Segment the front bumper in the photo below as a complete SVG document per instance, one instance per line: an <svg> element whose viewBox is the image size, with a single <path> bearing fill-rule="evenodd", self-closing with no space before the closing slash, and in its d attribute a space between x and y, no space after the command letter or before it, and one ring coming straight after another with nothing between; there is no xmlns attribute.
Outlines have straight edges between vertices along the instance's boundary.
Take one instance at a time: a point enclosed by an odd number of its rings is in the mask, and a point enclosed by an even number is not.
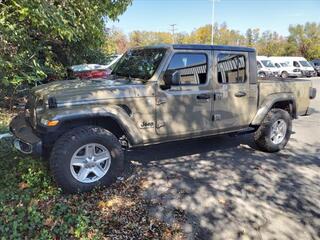
<svg viewBox="0 0 320 240"><path fill-rule="evenodd" d="M303 76L309 77L313 77L317 76L317 73L314 71L307 70L303 70L302 73Z"/></svg>
<svg viewBox="0 0 320 240"><path fill-rule="evenodd" d="M12 133L14 137L14 147L21 152L25 154L30 154L38 156L41 156L42 152L42 142L40 138L35 134L32 128L26 119L24 115L19 115L14 118L13 119L10 124L10 130Z"/></svg>

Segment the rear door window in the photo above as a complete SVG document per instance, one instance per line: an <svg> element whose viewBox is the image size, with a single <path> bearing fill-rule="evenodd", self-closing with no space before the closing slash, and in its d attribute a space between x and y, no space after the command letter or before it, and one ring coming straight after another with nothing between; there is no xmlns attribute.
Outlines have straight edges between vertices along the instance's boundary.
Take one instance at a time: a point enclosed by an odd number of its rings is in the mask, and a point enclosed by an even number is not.
<svg viewBox="0 0 320 240"><path fill-rule="evenodd" d="M221 83L227 84L238 83L242 83L246 82L247 77L246 74L246 60L245 55L239 54L220 53L217 57L217 62L218 82Z"/></svg>

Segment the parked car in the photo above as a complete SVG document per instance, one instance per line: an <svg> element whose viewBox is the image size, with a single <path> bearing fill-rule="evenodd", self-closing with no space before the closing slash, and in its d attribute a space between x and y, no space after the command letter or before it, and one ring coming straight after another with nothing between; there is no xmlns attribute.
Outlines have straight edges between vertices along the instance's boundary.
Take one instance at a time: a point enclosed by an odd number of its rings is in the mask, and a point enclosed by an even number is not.
<svg viewBox="0 0 320 240"><path fill-rule="evenodd" d="M301 70L298 68L291 66L290 66L280 58L276 57L269 57L269 58L277 69L279 70L279 74L282 78L295 77L301 77L302 75Z"/></svg>
<svg viewBox="0 0 320 240"><path fill-rule="evenodd" d="M119 60L120 59L122 55L114 55L110 57L110 61L109 63L105 65L95 64L83 64L71 66L68 70L70 74L68 74L71 79L73 78L88 79L96 79L107 78L111 73L112 69Z"/></svg>
<svg viewBox="0 0 320 240"><path fill-rule="evenodd" d="M111 60L107 65L108 69L114 70L113 69L117 63L123 55L124 54L120 54L118 55L113 55L111 59L109 60Z"/></svg>
<svg viewBox="0 0 320 240"><path fill-rule="evenodd" d="M320 59L315 59L310 62L311 64L314 68L317 73L318 76L320 76Z"/></svg>
<svg viewBox="0 0 320 240"><path fill-rule="evenodd" d="M70 67L70 77L73 78L88 79L101 78L105 78L109 76L111 72L111 71L106 65L92 64L82 64L80 65L75 65Z"/></svg>
<svg viewBox="0 0 320 240"><path fill-rule="evenodd" d="M288 66L296 68L301 70L302 76L307 77L311 77L316 76L316 73L314 69L311 65L305 58L301 57L276 57L277 60L280 61L287 63Z"/></svg>
<svg viewBox="0 0 320 240"><path fill-rule="evenodd" d="M258 76L263 78L268 77L278 77L279 75L279 71L274 65L268 57L264 56L257 56L257 70Z"/></svg>
<svg viewBox="0 0 320 240"><path fill-rule="evenodd" d="M88 191L99 185L111 185L120 175L124 166L124 149L171 141L222 134L237 133L254 133L254 140L259 148L268 152L277 152L284 148L289 140L292 130L292 120L306 113L311 99L315 98L316 92L309 80L275 80L259 81L257 77L255 49L242 47L206 45L162 45L158 46L132 49L124 55L114 69L108 80L95 81L91 80L85 81L76 80L55 82L34 88L29 96L26 112L14 118L10 124L10 129L15 138L14 144L17 149L26 154L49 155L51 171L57 184L66 192L77 192Z"/></svg>

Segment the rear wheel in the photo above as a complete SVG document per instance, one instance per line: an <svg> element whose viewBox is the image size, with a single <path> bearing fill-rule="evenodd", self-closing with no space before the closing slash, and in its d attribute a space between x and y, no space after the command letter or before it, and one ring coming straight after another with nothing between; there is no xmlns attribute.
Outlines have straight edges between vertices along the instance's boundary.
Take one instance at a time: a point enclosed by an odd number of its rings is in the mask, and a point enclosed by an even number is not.
<svg viewBox="0 0 320 240"><path fill-rule="evenodd" d="M85 126L71 130L62 136L55 144L52 150L50 161L50 165L53 176L58 186L62 188L63 191L70 193L89 191L95 187L101 185L106 186L112 184L121 173L124 165L124 154L118 139L111 133L103 128L92 126Z"/></svg>
<svg viewBox="0 0 320 240"><path fill-rule="evenodd" d="M255 142L260 149L267 152L276 152L284 148L290 138L291 134L292 126L292 122L290 114L286 111L281 109L272 109L267 115L258 129L255 133L254 138Z"/></svg>
<svg viewBox="0 0 320 240"><path fill-rule="evenodd" d="M267 77L265 76L267 75L263 72L259 72L258 75L258 77L263 78Z"/></svg>
<svg viewBox="0 0 320 240"><path fill-rule="evenodd" d="M288 73L285 71L284 70L281 74L281 77L284 78L288 78Z"/></svg>

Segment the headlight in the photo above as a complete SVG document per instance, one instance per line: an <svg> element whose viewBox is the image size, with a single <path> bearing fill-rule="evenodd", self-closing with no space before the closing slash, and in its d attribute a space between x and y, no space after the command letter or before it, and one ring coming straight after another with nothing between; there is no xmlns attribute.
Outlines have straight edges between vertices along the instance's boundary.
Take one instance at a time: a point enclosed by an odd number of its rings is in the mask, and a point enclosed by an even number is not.
<svg viewBox="0 0 320 240"><path fill-rule="evenodd" d="M45 126L53 127L57 125L58 125L59 121L60 120L48 120L44 118L41 118L40 123Z"/></svg>

